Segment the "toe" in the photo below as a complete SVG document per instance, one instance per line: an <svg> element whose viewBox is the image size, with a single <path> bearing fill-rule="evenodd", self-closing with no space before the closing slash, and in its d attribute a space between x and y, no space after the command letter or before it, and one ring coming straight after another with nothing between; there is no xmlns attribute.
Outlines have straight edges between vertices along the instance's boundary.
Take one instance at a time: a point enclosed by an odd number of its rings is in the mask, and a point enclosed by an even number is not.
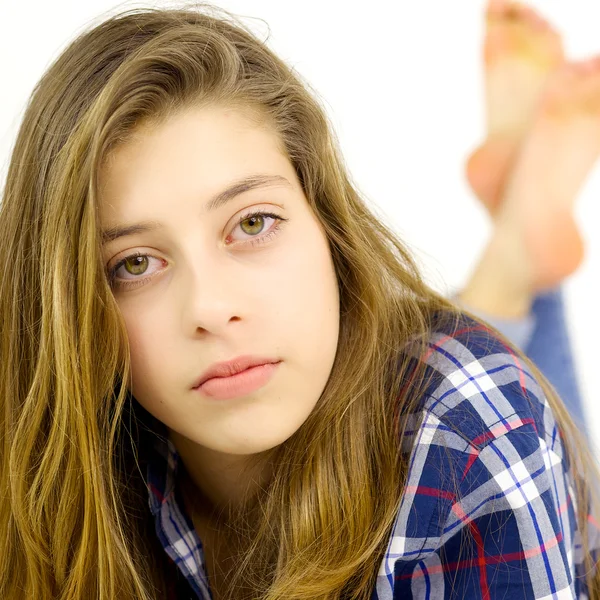
<svg viewBox="0 0 600 600"><path fill-rule="evenodd" d="M522 13L522 17L523 21L527 23L531 28L538 32L544 32L553 30L550 23L532 8L526 7Z"/></svg>
<svg viewBox="0 0 600 600"><path fill-rule="evenodd" d="M507 4L507 0L488 0L488 3L486 11L487 16L492 17L501 17L505 12Z"/></svg>
<svg viewBox="0 0 600 600"><path fill-rule="evenodd" d="M586 60L567 63L553 73L545 90L544 103L545 110L551 115L570 118L577 114L581 116L600 115L600 57L594 57Z"/></svg>

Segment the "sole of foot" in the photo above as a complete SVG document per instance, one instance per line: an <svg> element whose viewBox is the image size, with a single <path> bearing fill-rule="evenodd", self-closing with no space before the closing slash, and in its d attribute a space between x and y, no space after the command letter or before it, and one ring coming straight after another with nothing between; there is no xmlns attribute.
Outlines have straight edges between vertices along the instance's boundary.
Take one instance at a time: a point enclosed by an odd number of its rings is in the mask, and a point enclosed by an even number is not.
<svg viewBox="0 0 600 600"><path fill-rule="evenodd" d="M506 185L504 196L495 216L496 228L511 228L521 236L525 250L523 260L529 262L528 271L533 274L532 287L537 291L554 287L578 268L584 256L584 244L574 217L574 204L581 188L600 154L600 56L588 60L564 64L552 74L542 94L535 118L521 146Z"/></svg>
<svg viewBox="0 0 600 600"><path fill-rule="evenodd" d="M497 212L508 173L511 169L519 146L528 129L538 107L539 99L551 73L565 61L561 37L550 24L532 9L522 4L506 0L491 0L487 6L484 51L487 121L487 138L469 157L466 164L466 176L474 192L492 216Z"/></svg>

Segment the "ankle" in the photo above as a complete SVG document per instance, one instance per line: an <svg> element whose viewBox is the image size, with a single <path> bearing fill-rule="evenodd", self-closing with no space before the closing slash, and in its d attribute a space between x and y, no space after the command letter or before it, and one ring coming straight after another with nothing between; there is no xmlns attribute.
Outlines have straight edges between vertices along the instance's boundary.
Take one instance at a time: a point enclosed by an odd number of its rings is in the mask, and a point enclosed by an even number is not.
<svg viewBox="0 0 600 600"><path fill-rule="evenodd" d="M458 296L460 301L476 310L498 318L514 319L526 316L530 311L535 291L529 265L521 239L516 235L511 235L511 230L503 231L497 227L480 261L467 284Z"/></svg>

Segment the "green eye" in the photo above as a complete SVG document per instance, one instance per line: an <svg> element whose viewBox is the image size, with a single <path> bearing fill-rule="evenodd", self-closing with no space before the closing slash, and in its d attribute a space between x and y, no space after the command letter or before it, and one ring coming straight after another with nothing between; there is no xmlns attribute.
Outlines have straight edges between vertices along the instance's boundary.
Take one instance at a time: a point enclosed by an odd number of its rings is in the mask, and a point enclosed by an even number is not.
<svg viewBox="0 0 600 600"><path fill-rule="evenodd" d="M140 252L136 252L125 257L108 271L109 285L118 289L126 289L139 286L155 276L142 277L147 271L151 258L161 259ZM289 220L268 212L254 211L241 217L236 226L240 226L246 235L252 236L247 240L236 242L235 246L248 244L252 246L266 243L278 234L284 222ZM265 217L274 219L276 223L266 235L260 235L265 225ZM117 273L123 266L128 274L134 276L141 276L128 280L117 277ZM249 226L243 226L246 222Z"/></svg>

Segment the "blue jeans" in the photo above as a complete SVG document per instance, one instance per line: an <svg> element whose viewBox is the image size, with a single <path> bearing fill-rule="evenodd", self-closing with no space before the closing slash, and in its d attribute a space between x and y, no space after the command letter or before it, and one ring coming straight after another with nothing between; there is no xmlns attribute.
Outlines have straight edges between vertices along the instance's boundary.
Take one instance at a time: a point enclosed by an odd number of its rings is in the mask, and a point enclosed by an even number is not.
<svg viewBox="0 0 600 600"><path fill-rule="evenodd" d="M559 288L540 294L534 300L530 314L522 319L501 319L487 315L464 305L469 310L487 321L506 336L509 340L526 354L537 366L554 387L562 399L573 420L582 432L587 435L585 412L578 382L564 306L563 289Z"/></svg>

